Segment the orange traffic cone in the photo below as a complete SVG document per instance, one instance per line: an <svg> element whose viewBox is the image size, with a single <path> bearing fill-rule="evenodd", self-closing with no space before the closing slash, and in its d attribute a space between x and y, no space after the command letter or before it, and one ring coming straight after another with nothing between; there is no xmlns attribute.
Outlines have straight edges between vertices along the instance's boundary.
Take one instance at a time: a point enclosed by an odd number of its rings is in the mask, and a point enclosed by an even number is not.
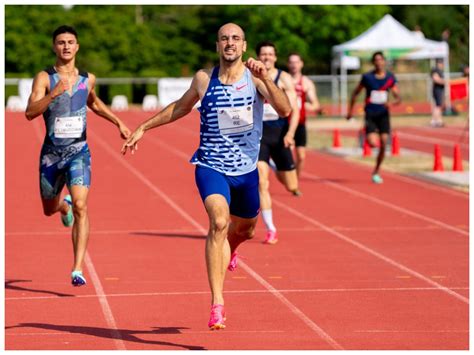
<svg viewBox="0 0 474 355"><path fill-rule="evenodd" d="M459 144L455 144L454 148L453 161L453 171L463 171L462 161L460 148Z"/></svg>
<svg viewBox="0 0 474 355"><path fill-rule="evenodd" d="M400 147L398 135L396 132L393 132L392 137L392 156L399 156L400 154Z"/></svg>
<svg viewBox="0 0 474 355"><path fill-rule="evenodd" d="M434 155L434 164L433 171L444 171L441 152L439 144L435 144Z"/></svg>
<svg viewBox="0 0 474 355"><path fill-rule="evenodd" d="M365 139L363 147L363 157L368 157L372 155L371 147L370 146L367 139Z"/></svg>
<svg viewBox="0 0 474 355"><path fill-rule="evenodd" d="M341 147L340 134L339 129L334 129L333 136L333 148L336 148Z"/></svg>

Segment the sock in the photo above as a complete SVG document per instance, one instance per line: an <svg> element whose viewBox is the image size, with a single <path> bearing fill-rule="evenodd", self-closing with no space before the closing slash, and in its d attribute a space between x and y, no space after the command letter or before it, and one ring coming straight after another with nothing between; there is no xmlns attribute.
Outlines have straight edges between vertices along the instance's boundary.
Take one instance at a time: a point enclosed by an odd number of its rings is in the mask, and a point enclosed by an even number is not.
<svg viewBox="0 0 474 355"><path fill-rule="evenodd" d="M267 210L262 210L262 217L264 222L267 229L272 231L276 231L276 228L273 223L272 212L271 208Z"/></svg>

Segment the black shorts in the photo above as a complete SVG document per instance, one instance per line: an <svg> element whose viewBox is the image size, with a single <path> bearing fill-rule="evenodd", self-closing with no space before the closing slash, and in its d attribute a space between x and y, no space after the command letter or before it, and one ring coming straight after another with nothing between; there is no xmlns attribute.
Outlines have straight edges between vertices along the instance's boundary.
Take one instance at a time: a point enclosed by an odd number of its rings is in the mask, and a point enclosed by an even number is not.
<svg viewBox="0 0 474 355"><path fill-rule="evenodd" d="M295 169L295 166L292 153L290 148L284 146L283 139L288 130L288 124L281 126L263 124L263 132L261 141L258 161L264 161L269 163L270 157L274 162L278 171L289 171Z"/></svg>
<svg viewBox="0 0 474 355"><path fill-rule="evenodd" d="M366 112L365 119L365 126L366 134L378 132L380 134L384 133L389 134L391 129L390 126L390 117L389 112L386 110L379 112Z"/></svg>
<svg viewBox="0 0 474 355"><path fill-rule="evenodd" d="M296 147L305 147L307 143L307 133L305 124L299 124L296 129L294 138Z"/></svg>
<svg viewBox="0 0 474 355"><path fill-rule="evenodd" d="M435 104L436 107L442 107L444 102L444 90L442 89L434 89L433 92L433 97Z"/></svg>

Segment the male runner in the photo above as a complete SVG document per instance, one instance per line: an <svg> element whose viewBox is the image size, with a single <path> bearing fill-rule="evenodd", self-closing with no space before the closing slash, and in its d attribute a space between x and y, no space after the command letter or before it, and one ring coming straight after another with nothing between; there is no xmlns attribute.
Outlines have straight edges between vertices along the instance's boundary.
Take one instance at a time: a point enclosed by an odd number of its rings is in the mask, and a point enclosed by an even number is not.
<svg viewBox="0 0 474 355"><path fill-rule="evenodd" d="M377 146L377 132L380 140L380 147L372 177L372 182L378 184L383 183L383 179L379 174L380 167L385 155L385 151L390 131L389 96L390 90L395 98L393 105L398 105L401 101L397 84L396 86L397 81L394 75L385 69L386 62L382 52L375 52L372 57L372 62L375 68L373 71L363 74L362 78L359 84L353 92L348 110L347 119L351 119L354 104L357 97L364 87L366 89L365 112L365 130L368 143L372 147Z"/></svg>
<svg viewBox="0 0 474 355"><path fill-rule="evenodd" d="M443 127L444 125L442 115L444 104L444 95L445 86L444 71L444 63L442 59L436 59L436 66L431 70L432 88L433 103L432 114L431 122L430 123L432 127Z"/></svg>
<svg viewBox="0 0 474 355"><path fill-rule="evenodd" d="M306 125L306 112L311 111L318 112L320 109L320 104L318 98L315 83L306 76L302 74L304 63L301 57L298 53L293 53L288 56L287 64L289 72L292 77L298 99L298 106L300 109L300 114L299 123L294 136L296 151L296 168L298 176L300 176L304 166L306 155L307 134Z"/></svg>
<svg viewBox="0 0 474 355"><path fill-rule="evenodd" d="M129 137L130 131L120 119L110 111L104 103L96 96L94 88L96 79L93 74L80 71L75 67L75 56L79 49L78 36L74 28L64 25L56 29L53 34L53 49L56 55L56 65L38 73L34 79L31 93L25 114L28 120L32 120L42 114L45 120L46 134L40 157L40 189L44 214L48 217L60 211L63 226L72 227L72 240L74 255L74 261L71 277L73 286L81 286L87 284L82 272L82 267L89 236L89 222L87 208L87 200L90 183L90 154L86 138L87 106L93 111L116 125L123 139ZM70 193L61 200L61 191L66 183Z"/></svg>
<svg viewBox="0 0 474 355"><path fill-rule="evenodd" d="M297 197L301 194L298 188L298 179L291 149L294 144L294 136L299 118L299 111L297 105L297 98L294 86L290 74L276 68L275 64L277 60L277 53L275 45L269 41L259 42L256 48L256 52L259 60L263 62L270 76L278 87L284 91L288 98L292 106L292 111L289 118L280 116L269 103L264 103L263 131L258 162L260 202L261 206L263 220L267 230L264 243L269 244L276 244L278 240L276 228L273 222L271 198L269 187L270 159L271 157L276 166L276 174L279 181L291 192Z"/></svg>
<svg viewBox="0 0 474 355"><path fill-rule="evenodd" d="M122 148L123 155L129 148L132 153L137 149L137 143L147 130L172 122L188 114L200 99L200 145L190 161L196 165L195 173L196 183L208 215L210 224L206 242L206 262L209 282L212 294L210 319L208 325L210 329L223 329L225 319L223 289L226 269L234 270L237 264L237 256L236 249L240 243L253 237L260 205L258 191L258 173L256 166L262 129L263 97L270 102L281 116L287 116L291 109L285 94L273 82L263 64L251 58L242 63L242 56L247 47L244 31L237 24L227 23L220 28L217 35L216 49L219 54L219 66L206 70L200 70L195 74L190 87L180 99L170 104L160 112L141 124L132 134Z"/></svg>

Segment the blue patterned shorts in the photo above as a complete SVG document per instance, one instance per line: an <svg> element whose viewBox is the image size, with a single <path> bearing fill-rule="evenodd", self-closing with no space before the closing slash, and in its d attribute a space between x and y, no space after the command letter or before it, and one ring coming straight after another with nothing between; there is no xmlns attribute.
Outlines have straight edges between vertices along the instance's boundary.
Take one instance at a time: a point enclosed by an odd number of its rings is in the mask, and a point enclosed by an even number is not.
<svg viewBox="0 0 474 355"><path fill-rule="evenodd" d="M89 149L86 143L80 150L73 146L69 146L59 150L49 150L43 146L40 161L40 185L41 197L44 199L52 199L60 194L65 184L69 187L73 185L80 185L89 188L91 181L91 158Z"/></svg>

